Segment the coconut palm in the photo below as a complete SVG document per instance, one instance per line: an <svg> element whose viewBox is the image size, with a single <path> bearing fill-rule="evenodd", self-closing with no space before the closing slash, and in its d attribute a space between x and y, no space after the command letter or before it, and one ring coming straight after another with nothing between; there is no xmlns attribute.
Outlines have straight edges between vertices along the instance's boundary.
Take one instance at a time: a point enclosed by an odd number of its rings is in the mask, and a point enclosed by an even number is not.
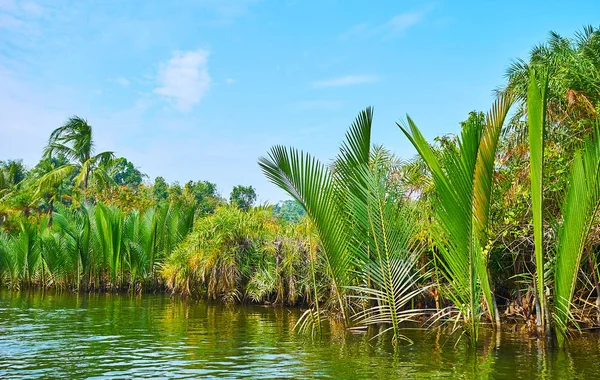
<svg viewBox="0 0 600 380"><path fill-rule="evenodd" d="M38 193L50 191L64 178L74 175L73 181L81 188L84 195L84 204L87 200L86 191L91 182L101 185L111 183L112 179L104 170L98 169L114 158L113 153L108 151L95 154L95 150L92 132L92 128L85 119L75 116L69 119L64 125L56 129L51 133L48 144L43 152L45 157L63 156L70 162L58 167L41 177L38 186Z"/></svg>

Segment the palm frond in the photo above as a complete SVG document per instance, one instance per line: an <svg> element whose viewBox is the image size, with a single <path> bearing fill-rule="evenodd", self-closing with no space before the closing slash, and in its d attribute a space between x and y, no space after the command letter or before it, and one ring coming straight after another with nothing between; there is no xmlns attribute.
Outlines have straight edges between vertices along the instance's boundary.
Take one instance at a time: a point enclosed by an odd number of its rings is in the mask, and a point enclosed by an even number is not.
<svg viewBox="0 0 600 380"><path fill-rule="evenodd" d="M530 72L527 96L529 142L530 150L530 167L531 195L533 215L534 235L537 280L536 284L537 294L540 306L540 313L538 323L542 330L545 330L546 312L546 301L544 289L544 254L543 231L543 168L544 146L545 136L546 100L546 91L548 83L548 79L547 72L539 72L541 83L538 83L538 73L532 69Z"/></svg>
<svg viewBox="0 0 600 380"><path fill-rule="evenodd" d="M482 298L486 301L489 317L494 319L493 295L487 268L487 255L484 249L487 242L487 231L488 227L495 158L501 129L513 99L509 93L500 96L489 113L486 122L473 115L463 125L460 138L456 140L456 146L446 146L439 155L435 153L413 121L407 116L407 127L399 126L415 147L429 169L434 183L436 198L435 211L442 233L435 237L440 258L439 262L451 289L448 296L460 311L468 319L471 338L477 340L479 320L482 309L480 302Z"/></svg>
<svg viewBox="0 0 600 380"><path fill-rule="evenodd" d="M564 220L559 229L554 274L555 293L554 297L555 315L555 330L559 345L563 346L565 341L567 326L570 319L571 300L574 292L581 260L589 233L600 206L600 131L596 130L595 136L587 143L582 151L576 153L571 168L568 187L562 210Z"/></svg>
<svg viewBox="0 0 600 380"><path fill-rule="evenodd" d="M74 173L76 169L75 165L70 164L66 164L55 169L47 173L40 178L37 183L37 188L33 198L39 198L43 193L50 192L54 192L56 187L66 178L70 177Z"/></svg>

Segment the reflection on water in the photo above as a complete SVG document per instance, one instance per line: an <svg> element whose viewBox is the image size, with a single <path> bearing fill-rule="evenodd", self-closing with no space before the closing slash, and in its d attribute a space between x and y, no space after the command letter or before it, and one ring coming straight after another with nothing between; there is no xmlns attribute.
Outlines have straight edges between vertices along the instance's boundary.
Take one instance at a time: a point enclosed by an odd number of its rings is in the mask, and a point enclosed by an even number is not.
<svg viewBox="0 0 600 380"><path fill-rule="evenodd" d="M389 337L374 339L365 335L354 335L336 331L317 341L295 335L292 330L300 312L295 309L220 305L183 301L160 295L81 295L1 292L0 297L0 378L58 377L121 378L159 377L170 378L210 377L229 378L313 378L317 377L386 379L395 378L565 378L600 378L600 337L591 334L573 340L568 349L563 351L544 348L539 340L512 333L485 336L478 350L469 350L464 339L458 341L439 330L409 330L405 332L416 344L401 347L395 351L389 344Z"/></svg>

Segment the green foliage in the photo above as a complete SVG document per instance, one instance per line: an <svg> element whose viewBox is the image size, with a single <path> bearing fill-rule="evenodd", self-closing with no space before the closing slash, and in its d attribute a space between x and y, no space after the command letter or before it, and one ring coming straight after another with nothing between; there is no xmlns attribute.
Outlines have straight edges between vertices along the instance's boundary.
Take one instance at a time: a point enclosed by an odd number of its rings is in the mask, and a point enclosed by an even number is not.
<svg viewBox="0 0 600 380"><path fill-rule="evenodd" d="M112 159L105 169L108 171L115 184L121 186L128 186L136 189L147 175L144 174L129 161L123 157Z"/></svg>
<svg viewBox="0 0 600 380"><path fill-rule="evenodd" d="M530 81L527 95L528 119L528 131L530 151L530 168L531 194L533 214L534 236L537 282L536 281L538 299L540 311L538 318L538 324L544 332L547 312L545 292L544 269L543 217L543 175L544 165L543 161L544 153L546 110L546 97L548 81L547 73L541 73L541 78L538 79L536 72L532 70L530 74ZM541 83L537 83L539 79Z"/></svg>
<svg viewBox="0 0 600 380"><path fill-rule="evenodd" d="M112 183L112 179L105 170L114 157L113 152L103 152L95 154L92 128L84 119L74 116L69 119L64 125L54 130L51 134L47 145L44 151L44 158L65 157L70 162L55 169L42 176L39 181L37 193L50 191L65 178L75 174L73 180L82 190L85 203L87 196L86 192L90 184L102 187Z"/></svg>
<svg viewBox="0 0 600 380"><path fill-rule="evenodd" d="M570 310L580 265L589 234L600 206L600 131L596 131L596 136L587 143L581 152L577 152L571 168L569 185L562 210L564 220L559 230L556 253L554 278L555 288L555 328L559 346L563 346L567 329L567 324L571 318Z"/></svg>
<svg viewBox="0 0 600 380"><path fill-rule="evenodd" d="M291 305L311 299L311 283L307 272L310 246L297 226L279 222L272 215L271 208L257 207L244 211L232 206L223 206L216 209L214 213L199 219L194 227L193 231L185 240L167 259L161 271L169 289L187 294L204 294L211 299L220 299L228 302L249 300L255 302L285 303Z"/></svg>
<svg viewBox="0 0 600 380"><path fill-rule="evenodd" d="M494 320L494 305L487 265L488 257L485 249L488 243L487 237L495 156L501 128L512 103L510 97L498 99L485 120L477 114L471 114L470 118L462 124L462 134L455 144L446 144L439 156L434 152L412 120L408 117L408 127L402 129L428 167L434 182L436 199L434 204L437 221L441 227L440 233L434 237L439 254L439 263L448 282L449 291L445 293L453 302L461 314L468 322L468 330L473 341L477 340L479 320L482 312L481 298L485 300L489 316Z"/></svg>
<svg viewBox="0 0 600 380"><path fill-rule="evenodd" d="M234 186L231 192L229 200L231 204L243 210L247 211L255 203L257 196L255 189L251 186L247 186L237 185L239 186Z"/></svg>
<svg viewBox="0 0 600 380"><path fill-rule="evenodd" d="M145 284L152 288L160 285L156 269L192 229L194 208L176 204L168 205L157 209L151 208L143 212L135 210L126 214L116 207L98 204L89 205L77 210L71 210L59 204L53 215L54 224L50 226L46 217L36 222L22 223L18 232L14 234L0 233L0 281L13 288L28 287L48 287L53 286L71 289L119 289L140 290Z"/></svg>
<svg viewBox="0 0 600 380"><path fill-rule="evenodd" d="M169 187L164 178L159 176L160 177L156 177L154 184L152 188L152 193L154 198L156 202L160 202L165 200L167 199L169 195L168 191Z"/></svg>
<svg viewBox="0 0 600 380"><path fill-rule="evenodd" d="M27 174L27 170L23 164L21 160L10 160L6 161L0 161L0 190L4 188L14 187L24 180Z"/></svg>
<svg viewBox="0 0 600 380"><path fill-rule="evenodd" d="M413 274L416 255L412 248L412 223L407 212L403 214L401 205L388 198L390 188L388 178L389 173L379 161L371 162L371 142L372 109L368 108L359 114L347 133L339 153L330 169L308 154L279 146L272 148L268 158L261 158L259 163L265 175L302 205L316 230L332 282L333 292L339 303L339 310L348 325L350 318L349 291L357 292L354 297L377 306L365 307L351 318L365 325L389 323L394 333L394 343L403 338L399 331L401 323L412 319L421 312L405 308L407 303L422 290L415 287L418 277ZM321 320L319 309L304 316L299 326L300 330L308 330L308 324Z"/></svg>
<svg viewBox="0 0 600 380"><path fill-rule="evenodd" d="M286 201L279 202L273 206L273 214L277 217L288 222L296 223L301 221L305 216L306 214L300 203L294 200L284 200Z"/></svg>
<svg viewBox="0 0 600 380"><path fill-rule="evenodd" d="M499 323L500 314L526 322L531 330L544 326L549 333L551 315L560 346L564 344L570 326L598 327L600 319L600 273L597 267L600 237L597 214L598 135L590 138L597 127L600 98L600 31L588 26L569 39L552 32L547 42L533 48L527 61L518 61L508 69L507 83L499 92L495 106L487 116L473 111L462 125L460 136L439 136L431 147L410 119L405 131L420 155L403 161L383 146L371 145L372 110L367 109L353 122L337 157L326 165L303 151L276 146L259 163L266 176L293 198L271 207L253 207L257 194L252 186L235 186L228 203L219 195L216 184L204 180L169 184L159 176L151 187L143 183L144 175L124 157L114 159L112 152L95 153L92 127L83 119L75 116L51 133L43 159L29 171L20 160L0 161L0 283L13 288L50 287L73 290L135 290L168 288L173 291L230 301L259 302L310 306L296 329L319 334L327 316L338 316L347 325L385 325L393 330L395 342L403 338L399 330L403 322L414 319L413 302L423 311L434 306L442 313L458 311L474 340L483 314ZM513 97L519 105L504 129L503 122ZM496 312L496 298L500 303L501 314ZM536 293L541 301L536 311Z"/></svg>
<svg viewBox="0 0 600 380"><path fill-rule="evenodd" d="M206 181L189 181L185 186L182 192L182 195L190 197L195 204L200 214L212 213L221 202L220 197L218 193L216 184Z"/></svg>

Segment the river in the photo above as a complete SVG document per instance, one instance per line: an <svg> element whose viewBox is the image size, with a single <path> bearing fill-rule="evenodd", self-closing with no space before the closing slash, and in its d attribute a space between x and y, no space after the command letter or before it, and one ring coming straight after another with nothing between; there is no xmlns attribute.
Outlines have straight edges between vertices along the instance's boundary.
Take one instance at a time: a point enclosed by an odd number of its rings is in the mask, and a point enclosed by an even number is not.
<svg viewBox="0 0 600 380"><path fill-rule="evenodd" d="M600 378L600 335L589 333L573 337L567 349L561 350L544 347L541 341L521 333L507 332L494 335L485 331L477 349L471 349L465 340L438 329L428 330L408 329L404 332L415 344L401 344L395 351L389 342L389 336L374 339L371 335L346 333L341 329L327 333L320 340L294 334L293 327L301 312L297 308L227 305L188 301L161 295L67 294L1 291L0 296L0 378L165 378L332 378L336 379L449 378L533 378L566 379Z"/></svg>

